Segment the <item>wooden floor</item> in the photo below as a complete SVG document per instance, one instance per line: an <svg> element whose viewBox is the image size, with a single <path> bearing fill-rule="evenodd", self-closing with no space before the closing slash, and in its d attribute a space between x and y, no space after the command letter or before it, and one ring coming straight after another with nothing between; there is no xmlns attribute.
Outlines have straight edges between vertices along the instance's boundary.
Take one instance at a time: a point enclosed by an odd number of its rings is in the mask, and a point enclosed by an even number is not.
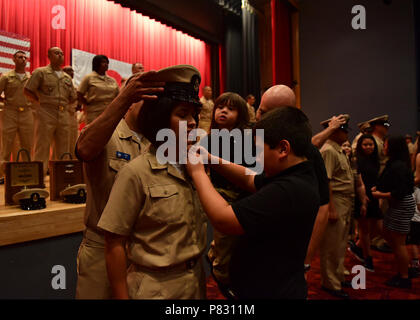
<svg viewBox="0 0 420 320"><path fill-rule="evenodd" d="M78 232L84 230L83 217L85 204L70 204L59 201L51 201L47 197L47 208L40 210L33 210L29 211L21 210L19 206L6 206L4 199L4 185L0 185L0 246L18 243ZM49 192L49 178L47 175L45 183Z"/></svg>

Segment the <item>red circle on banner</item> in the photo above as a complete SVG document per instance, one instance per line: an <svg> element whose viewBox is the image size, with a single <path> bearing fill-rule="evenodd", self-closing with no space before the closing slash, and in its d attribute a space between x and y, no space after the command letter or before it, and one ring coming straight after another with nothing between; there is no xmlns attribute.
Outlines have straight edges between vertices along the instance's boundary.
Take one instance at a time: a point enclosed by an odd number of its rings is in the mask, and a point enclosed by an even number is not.
<svg viewBox="0 0 420 320"><path fill-rule="evenodd" d="M113 70L108 70L107 73L107 75L113 78L117 81L118 85L121 86L122 77L117 71Z"/></svg>

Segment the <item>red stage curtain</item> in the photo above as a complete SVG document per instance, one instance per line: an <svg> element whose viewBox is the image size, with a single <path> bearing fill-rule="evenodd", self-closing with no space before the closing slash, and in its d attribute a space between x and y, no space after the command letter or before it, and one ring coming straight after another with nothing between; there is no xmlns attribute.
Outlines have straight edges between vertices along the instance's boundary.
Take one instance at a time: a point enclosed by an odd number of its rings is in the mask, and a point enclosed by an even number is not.
<svg viewBox="0 0 420 320"><path fill-rule="evenodd" d="M225 63L226 65L225 49L220 43L218 47L219 68L219 88L220 94L224 93L225 91L226 68Z"/></svg>
<svg viewBox="0 0 420 320"><path fill-rule="evenodd" d="M55 46L61 47L65 55L65 64L71 64L71 52L72 48L98 54L104 54L110 58L130 63L142 62L146 70L155 70L176 64L191 64L199 70L202 76L202 86L211 84L210 50L210 46L203 41L194 38L188 35L113 2L104 0L0 0L0 29L25 36L31 39L31 70L48 64L47 53L48 48ZM52 20L57 14L52 13L53 6L62 5L65 9L65 30L57 30L52 27Z"/></svg>
<svg viewBox="0 0 420 320"><path fill-rule="evenodd" d="M292 58L291 35L291 15L289 5L285 0L271 0L272 24L272 46L273 68L273 85L282 84L292 87Z"/></svg>

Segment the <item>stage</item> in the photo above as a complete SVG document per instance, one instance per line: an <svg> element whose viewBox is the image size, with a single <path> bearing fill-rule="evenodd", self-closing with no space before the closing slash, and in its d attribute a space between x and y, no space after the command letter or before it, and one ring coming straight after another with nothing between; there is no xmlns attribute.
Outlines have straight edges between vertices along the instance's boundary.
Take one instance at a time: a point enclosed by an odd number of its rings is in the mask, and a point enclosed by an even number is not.
<svg viewBox="0 0 420 320"><path fill-rule="evenodd" d="M47 197L47 208L40 210L35 210L27 211L21 210L18 205L12 206L6 206L4 198L4 185L0 185L0 246L21 243L33 240L43 239L58 236L79 232L84 230L83 219L85 204L69 204L62 201L51 201ZM49 192L49 175L45 180L46 188Z"/></svg>

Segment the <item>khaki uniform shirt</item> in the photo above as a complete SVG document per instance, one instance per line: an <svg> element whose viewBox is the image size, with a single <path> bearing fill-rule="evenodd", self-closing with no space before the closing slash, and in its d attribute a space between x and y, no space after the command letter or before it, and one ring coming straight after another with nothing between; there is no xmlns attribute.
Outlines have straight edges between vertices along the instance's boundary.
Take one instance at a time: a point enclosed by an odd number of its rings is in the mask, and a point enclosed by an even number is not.
<svg viewBox="0 0 420 320"><path fill-rule="evenodd" d="M340 145L335 142L331 140L327 140L323 146L320 151L322 156L324 160L326 170L330 183L333 193L339 193L346 196L354 196L354 179L353 174L349 160L345 153L342 149Z"/></svg>
<svg viewBox="0 0 420 320"><path fill-rule="evenodd" d="M411 155L415 153L416 152L416 148L414 143L410 142L411 143L408 143L409 154Z"/></svg>
<svg viewBox="0 0 420 320"><path fill-rule="evenodd" d="M200 98L200 102L202 103L202 108L200 114L200 121L211 122L213 112L214 104L213 100L209 99L210 100L205 99L204 96Z"/></svg>
<svg viewBox="0 0 420 320"><path fill-rule="evenodd" d="M379 174L381 174L385 167L388 158L384 153L384 141L380 138L374 135L373 136L376 142L378 149L378 154L379 158L380 166Z"/></svg>
<svg viewBox="0 0 420 320"><path fill-rule="evenodd" d="M125 120L121 120L103 151L96 159L88 162L83 162L84 170L86 175L87 185L87 199L85 213L85 224L88 228L102 235L102 230L97 229L97 224L105 207L117 173L123 166L136 157L147 148L147 143L144 137L141 142L134 133L129 128ZM131 156L129 160L125 159L123 154Z"/></svg>
<svg viewBox="0 0 420 320"><path fill-rule="evenodd" d="M63 71L60 77L59 77L49 64L48 66L39 68L34 71L31 78L30 78L25 87L29 90L37 94L39 98L41 107L44 106L50 106L67 108L69 103L74 101L77 97L75 89L73 85L72 78Z"/></svg>
<svg viewBox="0 0 420 320"><path fill-rule="evenodd" d="M163 267L172 267L199 257L206 248L207 219L203 212L199 199L191 180L170 164L161 164L157 161L155 150L151 147L149 151L136 158L122 169L119 173L114 184L109 200L98 225L100 228L116 234L130 236L128 247L128 256L129 260L140 266L158 270Z"/></svg>
<svg viewBox="0 0 420 320"><path fill-rule="evenodd" d="M102 76L97 73L98 72L93 71L93 72L85 76L79 86L78 91L80 93L84 96L88 103L88 105L95 105L100 104L106 107L117 96L119 92L119 88L118 84L115 79L106 75Z"/></svg>
<svg viewBox="0 0 420 320"><path fill-rule="evenodd" d="M78 104L78 100L76 99L73 103L69 104L68 109L68 111L72 117L75 115ZM77 93L77 87L74 82L75 81L71 81L73 82L73 85Z"/></svg>
<svg viewBox="0 0 420 320"><path fill-rule="evenodd" d="M254 123L252 122L256 122L256 116L254 107L250 105L247 103L248 112L249 118L249 122Z"/></svg>
<svg viewBox="0 0 420 320"><path fill-rule="evenodd" d="M21 79L17 74L15 70L9 72L4 74L0 78L0 94L4 91L5 101L5 107L13 107L17 108L21 111L31 106L31 102L25 97L23 90L30 77L29 73L25 71L25 76Z"/></svg>

